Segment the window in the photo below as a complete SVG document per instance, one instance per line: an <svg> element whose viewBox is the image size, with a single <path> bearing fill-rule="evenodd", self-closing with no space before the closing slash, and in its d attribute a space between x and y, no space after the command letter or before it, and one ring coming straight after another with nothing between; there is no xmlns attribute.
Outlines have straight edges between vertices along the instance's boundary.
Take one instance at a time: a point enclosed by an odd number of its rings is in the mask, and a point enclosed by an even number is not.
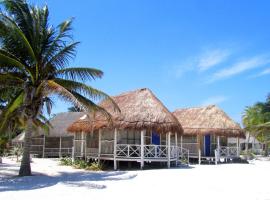
<svg viewBox="0 0 270 200"><path fill-rule="evenodd" d="M98 141L99 137L98 134L98 130L95 130L93 133L87 134L86 139L87 143L87 147L90 148L98 148Z"/></svg>

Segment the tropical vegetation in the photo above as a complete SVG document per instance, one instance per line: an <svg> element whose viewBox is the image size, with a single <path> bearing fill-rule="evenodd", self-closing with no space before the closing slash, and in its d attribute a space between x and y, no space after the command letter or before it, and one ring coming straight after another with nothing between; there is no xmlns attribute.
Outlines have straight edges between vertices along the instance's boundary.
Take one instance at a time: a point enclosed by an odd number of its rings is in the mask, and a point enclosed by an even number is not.
<svg viewBox="0 0 270 200"><path fill-rule="evenodd" d="M242 120L246 131L253 136L260 142L264 144L264 153L267 157L270 143L270 95L269 95L266 100L265 102L259 102L251 106L246 107L245 111L244 111Z"/></svg>
<svg viewBox="0 0 270 200"><path fill-rule="evenodd" d="M11 98L2 105L0 117L0 133L4 133L7 129L11 121L25 130L25 135L22 159L19 174L20 176L31 175L30 156L30 151L31 135L40 128L47 130L50 126L45 115L50 115L53 103L52 96L57 96L62 100L70 102L77 108L83 109L85 111L100 111L110 119L109 114L95 103L96 100L107 99L111 100L112 104L117 108L112 99L105 93L90 86L85 84L86 81L97 79L103 77L103 71L94 68L82 67L68 67L71 59L75 58L76 53L76 49L80 42L73 41L72 28L73 19L66 20L57 26L53 26L49 24L49 10L47 6L41 7L28 4L25 0L2 0L1 5L4 9L0 13L0 92L2 96L7 96Z"/></svg>

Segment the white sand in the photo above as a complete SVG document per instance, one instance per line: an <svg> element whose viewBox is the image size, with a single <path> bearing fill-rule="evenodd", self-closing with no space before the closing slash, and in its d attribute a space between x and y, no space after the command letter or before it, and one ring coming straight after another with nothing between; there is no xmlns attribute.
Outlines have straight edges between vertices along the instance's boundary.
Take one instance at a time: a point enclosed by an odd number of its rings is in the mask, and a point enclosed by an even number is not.
<svg viewBox="0 0 270 200"><path fill-rule="evenodd" d="M10 176L13 174L17 174L18 166L15 162L8 159L3 159L4 164L0 164L0 199L5 199L9 200L18 199L22 200L25 199L50 200L59 199L72 200L83 199L102 200L115 199L124 200L152 199L156 200L161 199L165 200L172 199L182 199L186 200L190 199L199 200L223 199L230 200L235 199L239 200L243 199L248 200L270 200L270 161L255 161L250 164L236 164L208 165L193 165L188 168L166 169L136 171L94 172L72 169L71 167L59 166L57 161L49 159L34 159L32 165L32 169L36 176L19 178Z"/></svg>

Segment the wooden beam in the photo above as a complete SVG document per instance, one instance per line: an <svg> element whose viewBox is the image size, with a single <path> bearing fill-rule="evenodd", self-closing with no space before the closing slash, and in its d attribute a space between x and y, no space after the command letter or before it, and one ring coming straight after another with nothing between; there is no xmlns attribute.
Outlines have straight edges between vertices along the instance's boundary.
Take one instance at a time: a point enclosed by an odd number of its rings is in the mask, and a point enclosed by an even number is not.
<svg viewBox="0 0 270 200"><path fill-rule="evenodd" d="M98 163L100 163L101 149L101 137L102 131L103 130L99 129L98 136Z"/></svg>
<svg viewBox="0 0 270 200"><path fill-rule="evenodd" d="M59 158L63 157L62 156L62 151L61 153L62 149L62 137L60 135L59 142Z"/></svg>
<svg viewBox="0 0 270 200"><path fill-rule="evenodd" d="M220 136L217 136L217 149L220 150Z"/></svg>
<svg viewBox="0 0 270 200"><path fill-rule="evenodd" d="M144 166L144 142L145 144L144 138L146 130L141 130L141 157L140 161L141 165L140 166L142 170Z"/></svg>
<svg viewBox="0 0 270 200"><path fill-rule="evenodd" d="M44 159L45 155L46 141L46 137L44 133L43 142L43 154L42 156Z"/></svg>
<svg viewBox="0 0 270 200"><path fill-rule="evenodd" d="M118 132L116 128L115 127L114 134L114 170L117 170L117 159L116 161L117 153L117 136Z"/></svg>
<svg viewBox="0 0 270 200"><path fill-rule="evenodd" d="M200 135L197 135L197 141L198 155L198 162L200 166L201 163L201 146Z"/></svg>
<svg viewBox="0 0 270 200"><path fill-rule="evenodd" d="M72 154L72 162L76 161L75 160L75 151L76 147L75 149L76 144L75 140L76 136L75 138L76 134L75 132L73 136L73 141Z"/></svg>
<svg viewBox="0 0 270 200"><path fill-rule="evenodd" d="M177 132L175 132L175 141L176 155L176 166L177 166L179 159L179 152L178 149L179 151L178 146L178 141Z"/></svg>
<svg viewBox="0 0 270 200"><path fill-rule="evenodd" d="M170 149L171 145L171 132L169 132L167 133L168 137L167 135L168 140L167 151L167 160L168 158L167 163L167 167L170 168L171 156L171 147Z"/></svg>
<svg viewBox="0 0 270 200"><path fill-rule="evenodd" d="M84 134L86 133L82 132L81 133L81 157L85 156L84 155Z"/></svg>
<svg viewBox="0 0 270 200"><path fill-rule="evenodd" d="M85 133L84 138L84 153L85 161L87 161L87 133Z"/></svg>
<svg viewBox="0 0 270 200"><path fill-rule="evenodd" d="M240 155L240 140L238 136L237 138L237 157L241 156Z"/></svg>

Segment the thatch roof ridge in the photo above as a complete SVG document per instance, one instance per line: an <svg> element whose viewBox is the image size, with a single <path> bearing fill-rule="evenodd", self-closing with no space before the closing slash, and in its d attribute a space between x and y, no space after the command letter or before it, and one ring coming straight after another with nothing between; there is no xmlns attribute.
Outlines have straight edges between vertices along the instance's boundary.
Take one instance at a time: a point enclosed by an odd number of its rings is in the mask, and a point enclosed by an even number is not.
<svg viewBox="0 0 270 200"><path fill-rule="evenodd" d="M235 136L244 137L244 133L239 124L235 122L221 109L215 105L210 105L208 106L198 107L178 109L173 112L173 113L181 124L184 130L184 134L190 135L203 134L201 135L209 134L213 134L227 136Z"/></svg>
<svg viewBox="0 0 270 200"><path fill-rule="evenodd" d="M109 126L109 124L103 116L97 115L95 119L89 120L89 118L85 120L79 120L72 124L68 129L68 131L73 132L81 132L79 131L89 132L94 129L105 128L111 128L115 127L121 129L135 129L139 130L146 129L150 129L155 130L161 132L167 132L169 131L182 133L182 128L180 124L176 118L172 114L153 93L149 88L143 88L132 91L126 92L116 96L112 96L112 98L120 108L121 113L115 112L110 102L106 101L101 102L100 106L106 109L112 115L113 121L113 126Z"/></svg>

